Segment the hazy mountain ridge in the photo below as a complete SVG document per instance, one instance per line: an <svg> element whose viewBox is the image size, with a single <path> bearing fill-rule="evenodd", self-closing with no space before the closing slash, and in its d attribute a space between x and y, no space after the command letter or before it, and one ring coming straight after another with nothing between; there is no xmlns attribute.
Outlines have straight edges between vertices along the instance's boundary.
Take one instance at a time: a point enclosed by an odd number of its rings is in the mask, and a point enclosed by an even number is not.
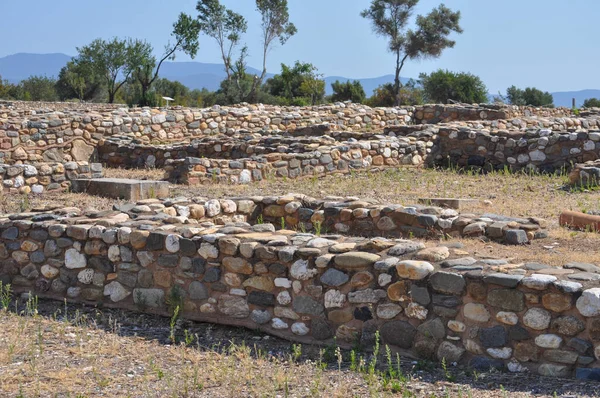
<svg viewBox="0 0 600 398"><path fill-rule="evenodd" d="M0 75L11 82L16 83L33 75L39 75L51 77L57 77L62 67L70 60L71 56L59 53L41 54L19 53L0 58ZM217 90L221 81L227 76L222 64L194 62L166 62L161 69L161 77L176 80L192 89L200 89L205 88L212 91ZM373 91L380 85L393 82L394 75L386 75L372 78L350 78L339 76L324 77L327 95L332 93L331 84L337 80L342 82L350 80L359 80L368 96L372 95ZM587 89L578 91L558 92L553 92L555 106L571 106L572 98L576 99L577 106L581 106L586 98L600 98L600 89ZM252 74L259 74L260 70L248 66L247 71ZM266 77L272 77L273 73L269 73ZM402 82L410 80L403 77Z"/></svg>

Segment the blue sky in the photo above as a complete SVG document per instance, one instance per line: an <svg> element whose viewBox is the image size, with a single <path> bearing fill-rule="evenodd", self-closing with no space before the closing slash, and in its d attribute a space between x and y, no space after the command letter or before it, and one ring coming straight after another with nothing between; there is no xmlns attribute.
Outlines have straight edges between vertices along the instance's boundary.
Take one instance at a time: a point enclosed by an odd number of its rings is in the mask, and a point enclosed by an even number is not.
<svg viewBox="0 0 600 398"><path fill-rule="evenodd" d="M550 91L561 91L600 88L600 55L596 20L600 14L600 0L504 0L500 2L488 0L445 0L447 6L461 11L464 34L455 36L457 43L454 49L448 49L439 59L408 63L403 70L403 77L418 77L419 73L443 68L455 71L468 71L481 77L491 92L503 91L510 85L533 86ZM195 15L195 0L35 0L22 1L0 0L1 19L0 30L0 57L19 52L45 53L60 52L74 56L76 47L84 45L98 37L132 37L148 39L160 53L168 39L172 24L182 10ZM357 78L374 77L393 73L394 59L386 50L386 42L372 33L369 22L359 16L360 11L368 6L368 0L289 0L291 19L300 31L285 46L274 48L268 59L269 72L278 72L280 63L290 64L298 60L314 63L324 75ZM223 4L246 16L249 22L249 30L244 39L250 50L249 66L260 67L260 20L253 0L222 0ZM202 36L200 50L196 60L202 62L220 62L218 49L211 39ZM417 11L424 14L439 4L440 0L421 0ZM177 60L188 60L181 56Z"/></svg>

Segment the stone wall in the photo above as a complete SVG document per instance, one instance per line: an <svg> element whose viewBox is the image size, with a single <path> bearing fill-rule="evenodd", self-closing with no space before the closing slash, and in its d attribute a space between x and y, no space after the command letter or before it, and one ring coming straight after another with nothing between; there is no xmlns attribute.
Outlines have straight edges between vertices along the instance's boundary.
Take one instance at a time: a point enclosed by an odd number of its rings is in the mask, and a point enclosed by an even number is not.
<svg viewBox="0 0 600 398"><path fill-rule="evenodd" d="M524 131L498 131L493 133L483 130L477 130L450 128L441 127L438 132L439 139L435 148L436 153L429 159L441 165L453 164L462 167L472 166L483 167L489 170L495 170L507 168L514 170L526 169L535 172L550 172L570 170L574 164L594 160L600 158L600 130L573 129L572 131L559 131L548 129L536 129Z"/></svg>
<svg viewBox="0 0 600 398"><path fill-rule="evenodd" d="M407 356L468 364L476 369L505 368L513 372L534 371L547 376L597 377L600 321L600 268L590 264L566 264L564 268L551 268L542 264L511 264L505 260L464 257L458 246L430 245L418 240L372 239L334 235L319 236L290 230L275 231L274 225L239 222L219 226L204 219L218 207L224 215L234 217L238 212L250 217L257 202L249 199L210 201L201 204L179 199L166 201L150 200L122 207L129 212L83 213L70 209L10 216L0 221L0 280L11 285L15 292L31 292L38 296L134 310L168 316L179 305L184 317L201 321L244 326L303 343L338 344L347 347L357 344L372 348L377 330L385 344ZM294 207L294 197L261 199L283 208ZM148 215L169 208L183 214L169 219ZM178 224L189 216L199 218L195 224Z"/></svg>
<svg viewBox="0 0 600 398"><path fill-rule="evenodd" d="M525 117L570 117L575 116L570 108L546 108L526 106L519 106L488 104L471 105L465 104L448 105L440 104L431 104L429 105L415 106L414 117L415 124L431 124L446 123L458 121L493 120L509 119Z"/></svg>
<svg viewBox="0 0 600 398"><path fill-rule="evenodd" d="M422 164L424 158L431 149L432 143L405 138L395 139L384 139L377 141L363 141L356 143L343 143L332 146L326 146L303 153L271 153L263 155L256 155L249 158L233 160L223 159L195 158L191 157L175 160L169 160L165 162L166 179L172 182L195 185L210 182L221 182L245 184L270 178L292 178L311 177L341 173L349 173L353 170L367 170L378 171L384 168L405 165L417 166ZM306 147L302 151L313 149Z"/></svg>
<svg viewBox="0 0 600 398"><path fill-rule="evenodd" d="M2 181L2 186L3 192L14 194L26 194L31 193L40 194L53 191L67 191L71 185L71 180L83 178L99 178L103 177L103 169L100 163L77 162L55 163L50 163L33 164L16 164L12 165L0 164L0 177Z"/></svg>

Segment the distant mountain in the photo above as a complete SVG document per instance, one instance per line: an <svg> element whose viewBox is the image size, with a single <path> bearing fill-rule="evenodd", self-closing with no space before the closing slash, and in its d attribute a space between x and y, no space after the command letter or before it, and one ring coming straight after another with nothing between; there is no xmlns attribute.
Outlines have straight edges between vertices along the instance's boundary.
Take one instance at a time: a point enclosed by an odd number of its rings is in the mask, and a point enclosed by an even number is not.
<svg viewBox="0 0 600 398"><path fill-rule="evenodd" d="M71 56L59 53L49 54L37 54L20 53L0 58L0 77L16 83L33 75L39 75L51 77L57 77L62 67L70 60ZM186 86L192 89L200 89L204 88L213 91L218 89L220 83L226 76L223 64L192 62L166 62L161 69L161 77L179 81ZM337 80L341 82L360 80L366 93L369 97L379 85L390 83L394 80L394 75L386 75L380 77L355 79L338 76L325 77L326 85L326 92L329 96L332 92L331 84ZM572 98L576 98L576 105L580 108L586 98L600 98L600 90L587 89L589 90L552 93L555 105L571 107L572 103ZM259 74L260 70L248 66L247 71L252 74ZM403 78L401 82L406 83L409 79ZM268 73L266 77L272 77L273 73Z"/></svg>
<svg viewBox="0 0 600 398"><path fill-rule="evenodd" d="M38 75L50 77L57 77L61 69L72 57L61 53L47 54L37 54L19 53L0 58L0 75L3 79L7 79L12 83L16 83L33 75Z"/></svg>

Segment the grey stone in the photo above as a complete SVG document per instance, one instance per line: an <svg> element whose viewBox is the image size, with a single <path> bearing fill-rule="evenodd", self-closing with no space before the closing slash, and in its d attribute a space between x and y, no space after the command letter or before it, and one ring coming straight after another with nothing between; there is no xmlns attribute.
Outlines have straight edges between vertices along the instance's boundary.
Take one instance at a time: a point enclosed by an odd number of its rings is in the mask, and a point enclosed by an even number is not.
<svg viewBox="0 0 600 398"><path fill-rule="evenodd" d="M485 357L477 356L473 357L469 363L469 367L479 371L489 371L493 369L498 370L504 370L504 361L497 359L492 359Z"/></svg>
<svg viewBox="0 0 600 398"><path fill-rule="evenodd" d="M505 240L507 244L517 245L521 245L525 244L529 242L526 231L522 230L518 229L520 230L509 230L505 231L504 236Z"/></svg>
<svg viewBox="0 0 600 398"><path fill-rule="evenodd" d="M164 291L161 289L150 289L136 288L133 292L134 303L141 306L147 306L155 308L162 307L164 304Z"/></svg>
<svg viewBox="0 0 600 398"><path fill-rule="evenodd" d="M203 300L208 298L209 294L208 290L205 285L200 282L196 281L193 281L188 288L189 294L190 299L195 300Z"/></svg>
<svg viewBox="0 0 600 398"><path fill-rule="evenodd" d="M593 346L591 343L583 339L577 338L572 338L567 344L567 346L574 349L581 354L586 354Z"/></svg>
<svg viewBox="0 0 600 398"><path fill-rule="evenodd" d="M413 300L419 304L426 306L430 304L431 302L431 297L430 297L428 289L425 287L421 287L414 285L410 287L410 295Z"/></svg>
<svg viewBox="0 0 600 398"><path fill-rule="evenodd" d="M266 310L253 310L251 314L250 313L250 318L256 323L260 325L266 324L270 321L272 317L270 312Z"/></svg>
<svg viewBox="0 0 600 398"><path fill-rule="evenodd" d="M323 315L324 305L307 296L296 296L293 301L292 307L295 312L302 314L307 314L317 316Z"/></svg>
<svg viewBox="0 0 600 398"><path fill-rule="evenodd" d="M468 267L473 265L478 262L477 261L477 260L471 257L466 257L462 258L444 261L441 263L441 267L446 268L450 268L459 266L464 267Z"/></svg>
<svg viewBox="0 0 600 398"><path fill-rule="evenodd" d="M416 334L416 330L410 323L403 321L392 321L384 324L380 329L382 338L385 343L407 349L411 349Z"/></svg>
<svg viewBox="0 0 600 398"><path fill-rule="evenodd" d="M523 275L513 275L501 273L492 273L484 276L483 281L489 284L493 284L505 287L509 287L512 288L516 287L523 278Z"/></svg>
<svg viewBox="0 0 600 398"><path fill-rule="evenodd" d="M575 262L572 262L565 264L563 268L570 269L574 269L590 273L600 273L600 267L597 266L593 264L587 263Z"/></svg>
<svg viewBox="0 0 600 398"><path fill-rule="evenodd" d="M423 323L417 327L417 332L428 338L434 338L440 340L444 338L446 334L444 324L440 318L435 318L435 319L427 321Z"/></svg>
<svg viewBox="0 0 600 398"><path fill-rule="evenodd" d="M430 276L429 282L431 286L435 291L447 294L457 295L461 295L467 285L464 279L461 275L455 273L445 272L441 272L437 272Z"/></svg>
<svg viewBox="0 0 600 398"><path fill-rule="evenodd" d="M400 256L411 253L416 252L425 248L424 242L412 241L406 241L397 244L388 251L388 255L393 256Z"/></svg>
<svg viewBox="0 0 600 398"><path fill-rule="evenodd" d="M491 306L502 309L508 311L521 312L525 307L525 303L524 294L520 291L513 289L496 289L488 292L487 301Z"/></svg>
<svg viewBox="0 0 600 398"><path fill-rule="evenodd" d="M320 277L320 281L324 284L330 286L337 287L342 285L348 282L349 277L346 273L330 268Z"/></svg>
<svg viewBox="0 0 600 398"><path fill-rule="evenodd" d="M271 293L259 291L252 291L248 296L248 303L260 306L267 307L275 305L275 296Z"/></svg>
<svg viewBox="0 0 600 398"><path fill-rule="evenodd" d="M484 348L492 348L503 347L507 344L508 338L505 328L501 326L497 326L489 328L481 328L479 332L479 338L481 343Z"/></svg>

